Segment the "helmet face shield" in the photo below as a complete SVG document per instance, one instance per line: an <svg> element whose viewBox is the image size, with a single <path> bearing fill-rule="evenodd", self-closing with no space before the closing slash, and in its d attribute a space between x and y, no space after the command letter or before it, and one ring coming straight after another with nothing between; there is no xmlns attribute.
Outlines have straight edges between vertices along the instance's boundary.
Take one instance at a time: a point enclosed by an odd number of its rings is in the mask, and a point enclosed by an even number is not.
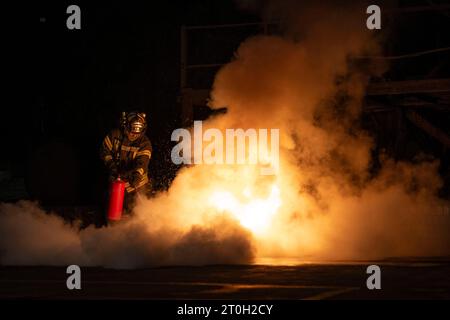
<svg viewBox="0 0 450 320"><path fill-rule="evenodd" d="M133 141L135 140L144 134L147 126L145 113L142 113L132 112L128 114L126 118L125 131L127 135L129 140Z"/></svg>
<svg viewBox="0 0 450 320"><path fill-rule="evenodd" d="M141 122L136 121L136 122L131 123L129 127L129 130L131 133L135 133L139 134L144 132L145 128L145 124Z"/></svg>

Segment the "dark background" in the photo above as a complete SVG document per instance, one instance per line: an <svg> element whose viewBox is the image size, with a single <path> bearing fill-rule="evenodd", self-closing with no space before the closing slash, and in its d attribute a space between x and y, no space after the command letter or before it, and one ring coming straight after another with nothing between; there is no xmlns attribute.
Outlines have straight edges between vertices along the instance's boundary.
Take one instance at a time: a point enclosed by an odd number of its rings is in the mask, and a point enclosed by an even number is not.
<svg viewBox="0 0 450 320"><path fill-rule="evenodd" d="M2 124L2 135L5 139L5 155L1 160L2 169L10 171L13 176L23 177L28 197L50 204L89 204L95 202L104 189L102 166L98 153L103 138L118 122L120 111L141 110L148 114L149 128L147 132L154 149L150 169L156 190L166 189L178 169L170 162L170 136L173 130L181 126L179 97L180 93L180 29L182 25L213 24L256 21L257 17L238 11L233 1L192 1L97 3L90 1L67 1L49 2L41 1L32 7L16 7L8 14L17 14L10 26L13 46L12 75L14 93ZM81 30L67 30L66 25L66 9L72 3L81 7ZM218 59L222 62L228 61L239 41L225 52L219 50ZM204 51L203 56L211 59L211 55ZM212 82L212 74L207 81Z"/></svg>
<svg viewBox="0 0 450 320"><path fill-rule="evenodd" d="M170 161L170 132L182 125L180 115L180 29L182 25L210 25L261 21L257 14L239 9L235 1L188 1L97 3L90 1L59 1L54 3L41 1L32 5L21 3L3 13L8 17L7 40L11 40L2 50L9 55L4 61L8 71L8 98L3 106L1 132L3 144L0 163L1 169L23 182L27 198L53 205L86 205L96 203L104 190L103 169L98 153L104 135L117 124L120 111L140 109L148 114L149 126L147 134L152 142L154 150L149 170L157 190L167 189L178 170ZM393 55L450 46L450 11L401 12L386 18L386 54ZM402 148L391 148L392 138L398 131L389 118L381 117L379 127L371 126L369 119L364 120L377 140L377 151L387 149L389 154L397 159L413 160L417 155L425 153L441 160L440 173L448 181L449 151L437 141L411 124L404 124ZM260 32L257 27L217 33L217 29L191 34L188 63L224 63L231 59L234 51L246 36ZM392 61L390 70L379 81L437 78L449 78L449 51L417 58ZM448 110L444 111L425 110L422 115L448 134L450 121ZM71 3L81 6L81 30L67 30L66 25L66 9ZM191 87L207 87L211 85L215 69L204 74L190 75ZM430 6L430 1L398 1L397 7L418 6ZM390 97L380 97L378 103L395 104ZM0 200L16 200L13 195Z"/></svg>

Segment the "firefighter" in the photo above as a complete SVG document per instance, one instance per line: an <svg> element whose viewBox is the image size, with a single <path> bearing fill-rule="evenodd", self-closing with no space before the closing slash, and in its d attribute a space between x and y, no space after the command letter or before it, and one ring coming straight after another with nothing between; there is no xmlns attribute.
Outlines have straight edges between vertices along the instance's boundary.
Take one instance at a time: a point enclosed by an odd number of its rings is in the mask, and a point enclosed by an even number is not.
<svg viewBox="0 0 450 320"><path fill-rule="evenodd" d="M150 192L150 185L148 175L148 166L152 151L150 140L146 137L145 132L147 127L146 114L137 112L131 112L127 113L122 113L121 124L121 128L112 130L104 139L101 149L101 157L109 173L109 180L112 181L119 177L126 182L125 188L124 209L124 214L130 214L135 200L136 194L141 192L147 194Z"/></svg>

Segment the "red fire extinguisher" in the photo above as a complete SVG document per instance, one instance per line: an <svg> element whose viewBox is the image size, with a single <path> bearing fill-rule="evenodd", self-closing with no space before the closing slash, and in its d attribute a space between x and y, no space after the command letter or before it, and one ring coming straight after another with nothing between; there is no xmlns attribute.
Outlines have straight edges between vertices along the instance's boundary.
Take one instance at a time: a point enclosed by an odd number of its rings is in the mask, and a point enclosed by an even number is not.
<svg viewBox="0 0 450 320"><path fill-rule="evenodd" d="M115 181L113 181L111 185L109 202L108 215L108 219L116 221L121 219L123 207L125 188L125 182L118 177Z"/></svg>

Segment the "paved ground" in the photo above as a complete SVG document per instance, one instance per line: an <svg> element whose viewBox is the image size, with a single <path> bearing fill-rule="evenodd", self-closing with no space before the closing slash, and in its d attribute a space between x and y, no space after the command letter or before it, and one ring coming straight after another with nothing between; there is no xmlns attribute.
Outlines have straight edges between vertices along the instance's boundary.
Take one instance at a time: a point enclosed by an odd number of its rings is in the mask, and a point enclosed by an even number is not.
<svg viewBox="0 0 450 320"><path fill-rule="evenodd" d="M62 267L20 267L6 266L0 267L0 299L28 298L43 299L77 299L81 298L92 299L407 299L450 299L450 259L412 259L376 262L382 269L382 289L369 291L366 287L366 268L372 262L353 262L326 264L308 264L292 266L249 265L241 266L168 267L153 268L134 270L115 270L100 268L82 268L82 290L69 291L66 287L66 269Z"/></svg>

